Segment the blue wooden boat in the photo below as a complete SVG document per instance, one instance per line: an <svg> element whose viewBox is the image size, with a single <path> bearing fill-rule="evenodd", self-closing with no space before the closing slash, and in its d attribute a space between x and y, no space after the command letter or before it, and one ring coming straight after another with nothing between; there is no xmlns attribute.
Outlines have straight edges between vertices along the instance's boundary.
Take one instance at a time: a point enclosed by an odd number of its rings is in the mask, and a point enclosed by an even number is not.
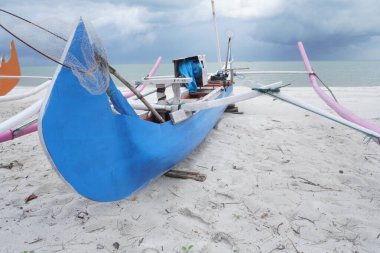
<svg viewBox="0 0 380 253"><path fill-rule="evenodd" d="M177 124L167 121L161 124L142 119L136 116L126 100L119 100L117 107L122 108L121 113L115 113L110 106L107 94L93 95L80 85L79 80L70 69L59 66L54 77L52 88L42 108L39 123L39 135L47 155L52 164L64 179L80 194L89 199L97 201L114 201L127 197L142 188L177 164L189 155L204 139L217 122L227 106L222 106L197 112L187 119ZM84 59L85 54L90 54L94 52L83 52L80 46L80 42L89 38L85 25L80 21L67 45L66 52L75 56L79 59ZM232 85L223 90L219 97L225 97L230 95L232 91ZM108 89L120 96L111 78Z"/></svg>
<svg viewBox="0 0 380 253"><path fill-rule="evenodd" d="M118 200L130 195L167 171L186 157L199 145L221 116L227 105L266 94L302 108L359 131L380 143L380 134L370 129L330 114L278 91L284 85L280 82L254 88L249 92L231 97L232 85L224 82L229 68L231 80L234 71L226 62L224 70L213 76L215 81L223 81L223 86L206 101L204 96L204 102L183 104L170 114L172 121L164 121L159 114L155 114L156 118L164 122L159 124L138 118L131 104L125 100L109 76L108 69L112 69L107 63L100 65L98 69L107 70L106 75L100 75L98 79L92 77L84 80L88 83L99 83L106 76L109 81L108 89L94 95L78 77L78 71L73 72L70 68L66 68L73 57L82 65L86 66L86 59L90 58L105 59L93 51L98 47L93 47L84 24L81 20L67 42L65 52L60 60L49 54L48 50L32 40L30 42L0 24L2 28L39 53L60 65L53 79L51 89L42 106L39 121L39 134L46 153L53 165L66 181L78 192L87 198L99 201L111 201ZM37 111L41 102L37 102L19 115L13 117L0 125L0 129L7 130L18 125ZM175 71L182 70L181 74L186 80L186 75L198 68L197 64L178 65ZM205 95L198 91L198 77L188 86L190 95L201 97ZM50 37L59 42L67 40L43 28L45 39ZM5 12L13 17L35 27L42 28L32 22L11 13ZM259 74L260 71L247 71L239 74ZM281 71L277 73L300 73L300 71ZM273 74L277 71L264 71L263 74ZM199 66L204 62L198 57ZM202 83L207 76L202 74ZM157 89L157 96L163 93ZM316 75L308 71L308 75ZM83 48L83 44L90 46ZM110 98L113 108L109 104ZM184 58L183 61L192 59Z"/></svg>

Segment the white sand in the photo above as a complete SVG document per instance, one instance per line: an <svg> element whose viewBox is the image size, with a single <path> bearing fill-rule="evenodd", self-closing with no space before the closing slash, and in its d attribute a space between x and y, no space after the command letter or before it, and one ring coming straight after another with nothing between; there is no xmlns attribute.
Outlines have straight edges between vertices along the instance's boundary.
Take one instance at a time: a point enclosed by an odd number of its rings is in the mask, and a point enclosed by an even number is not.
<svg viewBox="0 0 380 253"><path fill-rule="evenodd" d="M380 146L372 142L368 144L363 142L363 135L290 105L265 96L237 104L244 115L225 114L200 147L193 152L191 156L177 166L178 169L188 169L207 174L206 182L200 182L162 177L129 199L111 203L96 203L83 198L62 182L49 163L42 150L36 133L0 145L0 164L7 165L13 162L14 167L10 169L0 168L0 252L18 252L26 250L41 252L186 252L181 247L193 245L189 252L380 252ZM380 87L366 88L334 88L335 92L341 103L380 126ZM284 90L289 94L326 108L310 88L289 88ZM2 121L31 102L21 102L0 104L0 117ZM33 193L39 197L25 204L25 198ZM118 250L112 245L116 242L120 245Z"/></svg>

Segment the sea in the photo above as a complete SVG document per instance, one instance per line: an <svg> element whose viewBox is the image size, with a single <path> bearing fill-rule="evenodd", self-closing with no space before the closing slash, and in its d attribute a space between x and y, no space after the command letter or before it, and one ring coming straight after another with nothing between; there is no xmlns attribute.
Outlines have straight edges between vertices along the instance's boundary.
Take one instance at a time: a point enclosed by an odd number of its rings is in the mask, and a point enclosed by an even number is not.
<svg viewBox="0 0 380 253"><path fill-rule="evenodd" d="M347 87L380 86L380 61L312 61L313 70L324 83L331 87ZM245 85L248 79L255 83L266 84L279 81L283 81L284 84L289 84L293 87L303 87L310 86L307 74L260 74L250 75L238 74L235 79L238 83ZM299 61L260 61L256 62L233 62L233 68L242 69L239 71L305 71L303 63ZM139 80L148 74L154 63L150 64L118 64L112 65L124 78L133 84L135 80ZM32 67L23 67L21 70L23 75L53 76L57 66L34 66ZM155 75L173 75L174 71L173 63L162 63L158 69ZM23 79L20 84L22 86L35 86L43 82L39 80ZM218 67L218 63L207 63L206 67L209 73L217 72ZM116 84L121 85L117 80Z"/></svg>

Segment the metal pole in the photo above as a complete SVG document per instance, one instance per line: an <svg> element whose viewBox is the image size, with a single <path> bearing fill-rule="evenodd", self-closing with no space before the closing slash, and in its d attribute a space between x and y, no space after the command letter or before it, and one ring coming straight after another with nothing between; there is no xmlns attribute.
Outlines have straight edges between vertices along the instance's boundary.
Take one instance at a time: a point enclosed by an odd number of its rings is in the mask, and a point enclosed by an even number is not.
<svg viewBox="0 0 380 253"><path fill-rule="evenodd" d="M221 67L222 69L222 64L220 48L219 36L217 27L215 11L214 0L211 0L212 8L213 20L215 33L216 35L216 42L217 52L217 56L220 69Z"/></svg>
<svg viewBox="0 0 380 253"><path fill-rule="evenodd" d="M229 53L231 40L231 38L230 36L228 40L227 51L226 56L225 67L225 71L226 73L229 67L228 66Z"/></svg>

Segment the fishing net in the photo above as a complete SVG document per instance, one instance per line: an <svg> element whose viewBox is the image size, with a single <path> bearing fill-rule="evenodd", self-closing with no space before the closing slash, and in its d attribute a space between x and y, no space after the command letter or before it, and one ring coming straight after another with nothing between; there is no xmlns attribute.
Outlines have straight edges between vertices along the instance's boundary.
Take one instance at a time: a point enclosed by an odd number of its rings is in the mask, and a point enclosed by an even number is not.
<svg viewBox="0 0 380 253"><path fill-rule="evenodd" d="M90 92L90 93L95 95L104 93L107 89L109 85L109 78L108 63L105 50L100 40L96 34L90 22L86 22L85 25L89 35L89 40L84 39L80 40L81 46L80 46L84 59L78 59L75 55L68 53L65 60L64 64L70 66L73 71L74 75L79 79L80 84Z"/></svg>
<svg viewBox="0 0 380 253"><path fill-rule="evenodd" d="M88 33L88 38L84 38L79 41L81 53L77 54L67 53L63 60L62 56L66 48L67 41L74 26L58 19L52 18L45 20L39 24L30 21L7 11L0 9L0 27L1 27L20 41L50 60L71 70L78 79L81 85L89 92L94 95L102 94L106 91L109 85L110 78L109 73L106 52L100 40L92 26L89 22L83 22Z"/></svg>

